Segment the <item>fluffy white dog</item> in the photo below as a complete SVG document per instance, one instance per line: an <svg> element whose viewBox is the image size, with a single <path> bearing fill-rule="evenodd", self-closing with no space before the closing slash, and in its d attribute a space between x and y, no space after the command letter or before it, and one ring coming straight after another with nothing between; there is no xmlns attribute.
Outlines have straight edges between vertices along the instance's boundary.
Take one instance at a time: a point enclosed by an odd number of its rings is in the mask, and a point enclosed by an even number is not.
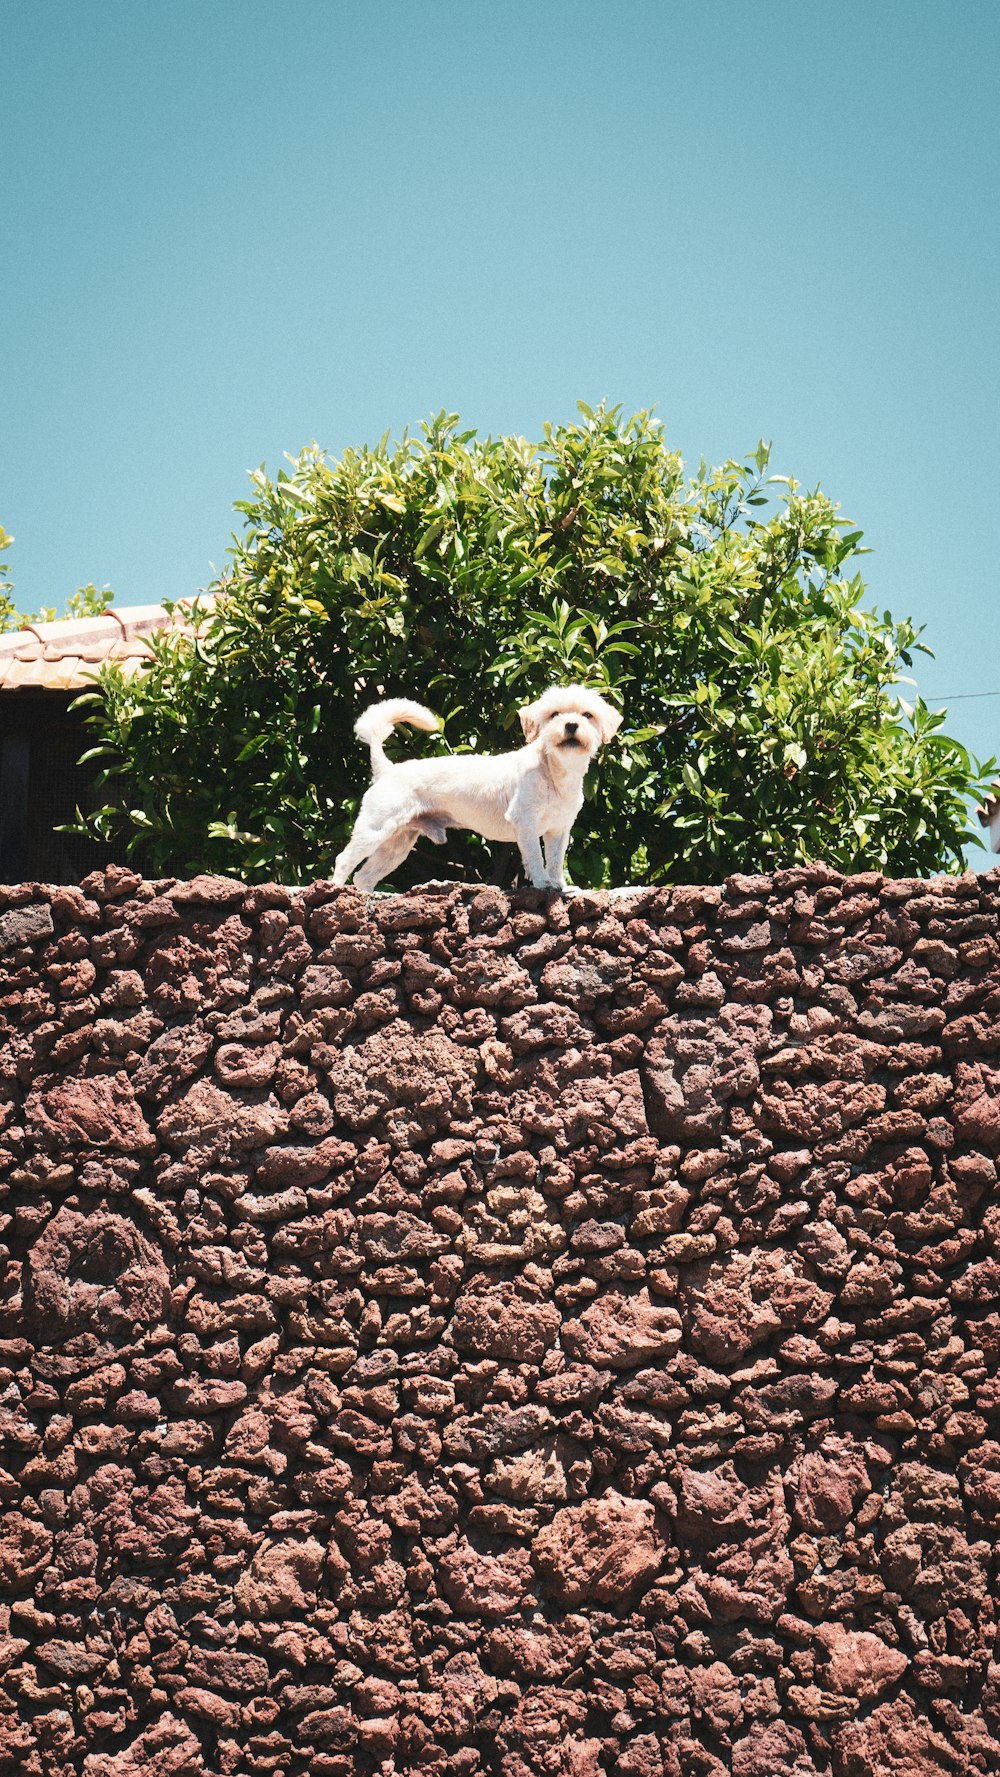
<svg viewBox="0 0 1000 1777"><path fill-rule="evenodd" d="M612 739L623 718L596 693L578 685L552 688L519 712L526 744L518 750L494 756L459 755L392 763L382 745L396 723L406 723L425 730L437 730L440 720L422 705L399 698L371 706L356 722L355 732L371 751L373 782L362 800L352 837L335 862L334 882L341 886L356 869L356 886L367 891L393 872L423 835L441 844L449 827L468 828L493 841L517 841L529 881L538 889L564 889L564 858L572 826L582 804L584 774L601 745Z"/></svg>

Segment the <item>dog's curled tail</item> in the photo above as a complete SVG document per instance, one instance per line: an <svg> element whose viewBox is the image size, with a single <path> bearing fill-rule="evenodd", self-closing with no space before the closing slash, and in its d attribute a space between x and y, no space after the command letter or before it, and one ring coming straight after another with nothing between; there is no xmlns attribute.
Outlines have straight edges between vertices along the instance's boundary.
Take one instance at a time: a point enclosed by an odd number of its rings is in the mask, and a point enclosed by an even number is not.
<svg viewBox="0 0 1000 1777"><path fill-rule="evenodd" d="M373 775L377 777L392 764L383 750L383 743L396 724L403 723L433 732L441 727L440 719L425 707L407 699L390 699L373 705L360 716L355 724L355 731L359 739L370 748Z"/></svg>

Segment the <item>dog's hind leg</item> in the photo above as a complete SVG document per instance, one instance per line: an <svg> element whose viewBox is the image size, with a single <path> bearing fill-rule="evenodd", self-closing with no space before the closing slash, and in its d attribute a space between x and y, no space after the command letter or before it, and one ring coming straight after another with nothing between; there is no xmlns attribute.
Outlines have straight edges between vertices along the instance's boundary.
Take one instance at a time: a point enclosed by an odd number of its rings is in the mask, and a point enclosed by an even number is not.
<svg viewBox="0 0 1000 1777"><path fill-rule="evenodd" d="M400 828L372 850L362 868L358 869L355 878L356 886L362 890L371 890L381 881L388 877L412 850L420 834L418 825L410 824Z"/></svg>
<svg viewBox="0 0 1000 1777"><path fill-rule="evenodd" d="M336 859L333 874L333 882L338 886L343 886L353 871L383 843L386 837L384 830L366 822L359 820L347 844Z"/></svg>

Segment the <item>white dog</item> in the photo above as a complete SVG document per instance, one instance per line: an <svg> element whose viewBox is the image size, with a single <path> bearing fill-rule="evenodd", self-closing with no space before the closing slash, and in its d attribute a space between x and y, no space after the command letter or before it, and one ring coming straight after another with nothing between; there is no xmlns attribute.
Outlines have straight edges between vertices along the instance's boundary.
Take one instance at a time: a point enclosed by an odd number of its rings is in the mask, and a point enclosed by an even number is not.
<svg viewBox="0 0 1000 1777"><path fill-rule="evenodd" d="M443 844L448 827L468 828L493 841L517 841L529 881L538 889L564 889L563 865L571 829L582 803L584 774L601 745L612 739L623 718L597 694L578 685L552 688L519 712L526 743L520 750L493 756L459 755L392 763L381 744L398 722L434 731L440 720L422 705L402 699L386 700L367 709L355 724L356 735L370 748L374 781L363 798L351 839L336 860L333 882L341 886L357 868L356 885L369 891L401 863L421 835Z"/></svg>

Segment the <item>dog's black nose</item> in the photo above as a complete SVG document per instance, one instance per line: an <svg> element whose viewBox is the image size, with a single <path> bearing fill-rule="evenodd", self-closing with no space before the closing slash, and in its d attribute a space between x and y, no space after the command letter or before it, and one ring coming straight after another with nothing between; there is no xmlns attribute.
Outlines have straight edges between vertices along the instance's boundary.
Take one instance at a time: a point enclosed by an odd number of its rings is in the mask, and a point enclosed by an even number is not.
<svg viewBox="0 0 1000 1777"><path fill-rule="evenodd" d="M567 721L565 724L565 730L568 735L574 735L578 732L579 725L576 721Z"/></svg>

